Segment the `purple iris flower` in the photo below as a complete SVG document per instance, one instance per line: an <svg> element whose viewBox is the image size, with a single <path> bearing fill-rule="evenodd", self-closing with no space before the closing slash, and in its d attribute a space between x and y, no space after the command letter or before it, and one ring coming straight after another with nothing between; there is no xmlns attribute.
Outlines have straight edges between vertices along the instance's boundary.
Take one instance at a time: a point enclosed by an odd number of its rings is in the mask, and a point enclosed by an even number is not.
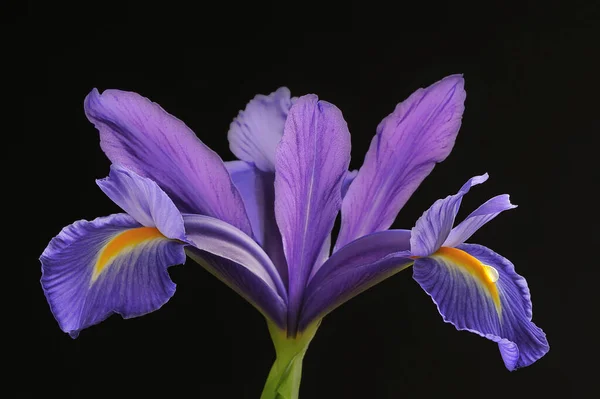
<svg viewBox="0 0 600 399"><path fill-rule="evenodd" d="M41 254L43 290L61 329L72 336L116 313L128 319L159 309L175 292L166 268L185 262L186 254L245 298L265 316L278 355L265 386L262 398L297 397L304 354L323 317L341 304L388 277L414 264L414 278L435 301L445 321L498 342L505 364L510 370L531 364L549 350L544 333L531 322L531 304L525 280L515 273L512 263L484 247L463 243L482 225L511 206L506 195L491 199L455 228L451 228L462 197L473 184L481 183L487 176L471 179L458 194L436 202L410 230L388 230L402 207L433 167L449 155L460 127L465 97L463 77L455 74L414 93L379 124L360 171L350 171L350 133L339 109L311 94L294 99L284 87L267 96L257 95L231 124L228 136L230 149L240 160L225 162L199 140L186 125L149 100L134 93L115 90L93 91L85 98L85 114L100 132L100 145L112 163L109 177L97 182L103 192L126 212L66 226ZM332 249L332 230L339 211L342 219L339 234Z"/></svg>

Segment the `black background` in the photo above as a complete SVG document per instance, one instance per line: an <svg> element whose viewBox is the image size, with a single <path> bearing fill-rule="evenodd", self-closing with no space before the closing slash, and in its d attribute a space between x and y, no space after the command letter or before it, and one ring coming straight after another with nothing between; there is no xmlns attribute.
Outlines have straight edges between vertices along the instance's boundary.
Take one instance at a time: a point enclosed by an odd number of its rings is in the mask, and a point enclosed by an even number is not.
<svg viewBox="0 0 600 399"><path fill-rule="evenodd" d="M501 215L471 238L514 261L518 272L528 279L534 305L534 321L546 331L551 347L550 353L532 366L510 373L505 369L495 344L444 323L430 300L406 270L347 303L325 319L305 358L301 394L302 398L431 398L440 396L464 398L593 397L597 394L598 350L596 320L598 313L597 207L598 99L598 14L595 2L569 3L568 7L550 3L489 6L426 5L421 9L348 5L328 10L295 4L240 8L229 4L226 12L186 10L162 15L163 19L138 28L129 23L142 9L122 6L113 10L97 4L85 9L29 4L28 15L10 27L25 44L17 47L27 73L22 84L27 87L24 112L19 124L26 132L18 169L16 209L9 217L26 214L26 237L16 241L25 248L10 269L18 269L18 290L9 304L21 317L4 322L13 338L5 341L12 378L20 397L80 397L257 398L275 355L262 317L247 303L193 262L169 269L178 291L162 309L146 316L126 321L117 316L82 332L76 341L61 332L52 316L39 285L39 254L62 227L78 219L91 219L120 211L97 187L94 180L108 175L109 162L100 149L97 132L84 116L82 100L92 88L132 90L150 98L181 119L226 160L234 159L225 137L231 120L257 92L266 94L285 84L295 96L313 92L342 109L352 135L352 168L359 168L378 122L413 91L454 73L464 73L467 95L463 124L452 154L432 172L402 210L393 227L408 229L432 202L456 191L471 176L488 172L491 180L471 191L464 200L459 219L495 194L508 193L519 208ZM319 34L308 26L318 20L328 27L341 22L348 31ZM86 24L71 28L69 12L80 12L75 19ZM187 14L198 19L183 23L179 18ZM379 34L377 28L392 28Z"/></svg>

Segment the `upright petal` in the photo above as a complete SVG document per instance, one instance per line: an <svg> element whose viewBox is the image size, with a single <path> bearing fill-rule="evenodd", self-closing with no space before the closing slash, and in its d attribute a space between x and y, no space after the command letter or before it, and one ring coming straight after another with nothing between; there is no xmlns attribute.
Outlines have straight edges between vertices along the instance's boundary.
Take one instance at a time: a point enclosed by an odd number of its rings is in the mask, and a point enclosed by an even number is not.
<svg viewBox="0 0 600 399"><path fill-rule="evenodd" d="M174 294L175 286L167 272L168 266L185 263L185 253L181 242L168 239L156 228L142 226L127 214L118 214L90 221L79 221L63 229L49 244L41 256L42 272L41 284L52 311L62 330L75 338L82 329L98 323L114 313L120 314L125 318L137 317L158 309Z"/></svg>
<svg viewBox="0 0 600 399"><path fill-rule="evenodd" d="M231 151L240 159L254 164L261 170L267 172L274 172L276 148L283 134L284 126L288 113L293 101L290 97L290 92L288 88L282 87L269 95L257 95L247 105L245 110L241 111L231 124L228 136Z"/></svg>
<svg viewBox="0 0 600 399"><path fill-rule="evenodd" d="M477 230L490 221L502 212L511 209L518 207L510 203L509 195L505 194L494 197L487 201L474 211L462 222L451 230L449 235L442 246L455 247L463 243L471 237Z"/></svg>
<svg viewBox="0 0 600 399"><path fill-rule="evenodd" d="M236 188L241 195L254 236L259 244L263 245L265 229L265 213L267 209L262 181L260 174L260 170L250 163L237 160L225 162L226 167Z"/></svg>
<svg viewBox="0 0 600 399"><path fill-rule="evenodd" d="M244 161L229 161L226 165L234 183L242 196L255 238L269 256L275 265L286 287L288 278L287 264L283 249L281 235L276 223L274 208L274 173L262 171L253 165Z"/></svg>
<svg viewBox="0 0 600 399"><path fill-rule="evenodd" d="M96 181L98 185L105 194L138 222L147 227L156 227L165 236L172 239L185 240L185 233L183 219L175 205L166 194L155 182L147 178L142 177L123 167L113 164L111 167L109 177Z"/></svg>
<svg viewBox="0 0 600 399"><path fill-rule="evenodd" d="M448 237L454 223L455 218L460 206L463 196L469 191L472 186L485 182L488 178L487 173L481 176L476 176L468 180L461 188L458 193L436 201L417 221L412 230L411 239L411 251L414 256L427 256L432 254L439 249Z"/></svg>
<svg viewBox="0 0 600 399"><path fill-rule="evenodd" d="M356 240L345 246L333 254L312 277L306 289L299 324L300 332L317 319L321 318L345 302L378 283L411 265L414 261L410 256L409 246L410 236L410 230L390 230L374 233Z"/></svg>
<svg viewBox="0 0 600 399"><path fill-rule="evenodd" d="M445 322L451 323L458 329L472 332L498 343L505 366L510 370L530 365L544 355L550 349L544 332L532 322L532 308L529 289L524 278L516 273L511 262L485 247L477 245L464 244L457 248L444 247L430 257L415 260L413 277L432 298Z"/></svg>
<svg viewBox="0 0 600 399"><path fill-rule="evenodd" d="M464 81L461 75L451 75L425 89L419 89L406 100L398 105L395 110L380 123L367 153L363 164L343 201L341 230L336 243L336 249L355 239L373 232L389 228L400 210L425 177L430 173L436 164L442 161L449 155L461 124L465 98Z"/></svg>
<svg viewBox="0 0 600 399"><path fill-rule="evenodd" d="M235 226L246 233L251 234L249 223L242 200L229 175L220 157L200 141L193 132L181 121L169 114L158 105L135 93L116 90L106 90L102 95L95 89L85 98L85 110L88 118L100 132L101 146L110 160L156 182L168 195L182 212L202 214L221 219Z"/></svg>
<svg viewBox="0 0 600 399"><path fill-rule="evenodd" d="M330 103L319 101L316 95L308 95L299 98L290 110L284 131L284 135L277 150L275 188L275 209L276 219L282 236L285 255L287 260L289 276L289 306L288 321L291 334L295 333L297 313L300 309L303 291L312 268L320 254L324 243L331 231L337 214L341 205L341 187L346 176L350 158L350 135L340 110Z"/></svg>

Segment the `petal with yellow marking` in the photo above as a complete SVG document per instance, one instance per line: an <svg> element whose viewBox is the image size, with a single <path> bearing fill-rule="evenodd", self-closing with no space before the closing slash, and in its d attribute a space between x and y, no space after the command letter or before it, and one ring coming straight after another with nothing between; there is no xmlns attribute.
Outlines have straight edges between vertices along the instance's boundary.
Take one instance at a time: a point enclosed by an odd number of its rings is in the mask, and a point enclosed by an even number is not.
<svg viewBox="0 0 600 399"><path fill-rule="evenodd" d="M82 329L98 323L114 313L120 314L125 318L140 316L158 309L169 300L175 290L175 285L171 280L167 271L168 266L185 263L184 245L181 241L167 239L155 227L143 227L127 214L117 214L89 221L79 221L64 228L50 243L41 256L42 270L42 286L52 311L62 330L76 337Z"/></svg>
<svg viewBox="0 0 600 399"><path fill-rule="evenodd" d="M413 268L413 277L432 298L445 322L451 323L458 329L472 332L498 343L505 366L510 370L530 365L545 354L549 348L544 332L531 321L532 317L530 293L524 278L516 273L511 262L485 247L471 244L464 244L454 248L442 247L433 255L416 259Z"/></svg>
<svg viewBox="0 0 600 399"><path fill-rule="evenodd" d="M451 268L457 268L460 272L469 274L473 279L481 288L492 300L499 315L501 315L502 307L498 290L496 283L499 277L498 271L491 266L484 264L477 259L466 252L456 248L446 247L442 247L431 256L433 259L440 259L442 263Z"/></svg>
<svg viewBox="0 0 600 399"><path fill-rule="evenodd" d="M133 250L139 245L152 240L161 239L167 239L154 227L139 227L127 230L114 236L104 247L100 253L97 261L94 267L94 271L92 275L92 282L96 281L99 276L105 268L117 258Z"/></svg>

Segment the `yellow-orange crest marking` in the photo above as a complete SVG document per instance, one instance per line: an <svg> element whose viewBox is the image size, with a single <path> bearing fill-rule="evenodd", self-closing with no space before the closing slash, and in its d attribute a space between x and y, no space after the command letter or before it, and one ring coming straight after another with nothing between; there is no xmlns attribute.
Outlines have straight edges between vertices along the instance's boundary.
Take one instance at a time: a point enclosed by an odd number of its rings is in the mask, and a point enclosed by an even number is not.
<svg viewBox="0 0 600 399"><path fill-rule="evenodd" d="M474 257L466 252L459 249L448 247L442 247L432 255L433 257L438 256L458 266L464 271L468 272L477 282L483 286L492 299L499 315L501 314L501 304L499 292L495 282L499 279L498 271L494 268L484 264Z"/></svg>
<svg viewBox="0 0 600 399"><path fill-rule="evenodd" d="M117 257L126 251L133 249L135 246L147 241L159 238L165 238L156 227L141 227L139 228L133 228L118 234L109 241L100 253L96 262L92 276L92 283L96 280L105 268L108 265Z"/></svg>

